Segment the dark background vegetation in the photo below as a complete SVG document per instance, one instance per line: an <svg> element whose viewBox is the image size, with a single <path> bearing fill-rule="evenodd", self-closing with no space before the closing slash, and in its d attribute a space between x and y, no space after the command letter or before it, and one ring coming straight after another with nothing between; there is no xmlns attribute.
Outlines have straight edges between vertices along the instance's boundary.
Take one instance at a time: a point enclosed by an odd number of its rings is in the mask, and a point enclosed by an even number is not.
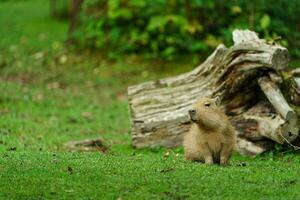
<svg viewBox="0 0 300 200"><path fill-rule="evenodd" d="M201 165L184 160L182 148L166 149L158 147L140 150L132 148L127 97L127 86L187 72L203 61L219 43L224 42L228 47L231 43L231 31L236 28L247 28L257 31L261 37L288 47L292 57L291 67L297 67L299 58L299 0L258 0L254 1L230 0L86 0L0 0L0 199L178 199L297 199L300 195L300 158L297 151L277 145L276 149L254 158L242 157L236 153L231 160L231 165L227 167ZM85 152L70 149L66 144L71 141L81 141L87 139L100 139L99 143Z"/></svg>
<svg viewBox="0 0 300 200"><path fill-rule="evenodd" d="M151 57L156 57L170 59L182 54L189 55L206 55L214 49L218 44L223 43L227 45L231 45L231 34L233 30L238 28L243 29L247 28L255 31L260 34L260 37L271 40L278 40L279 43L289 48L292 56L296 57L300 56L299 44L300 36L300 23L298 14L300 11L300 1L296 0L255 0L251 1L243 0L145 0L85 0L81 2L77 0L82 6L79 18L78 26L71 35L78 40L80 46L101 50L109 50L109 56L119 56L125 53L129 53L142 54ZM62 10L65 5L60 4Z"/></svg>

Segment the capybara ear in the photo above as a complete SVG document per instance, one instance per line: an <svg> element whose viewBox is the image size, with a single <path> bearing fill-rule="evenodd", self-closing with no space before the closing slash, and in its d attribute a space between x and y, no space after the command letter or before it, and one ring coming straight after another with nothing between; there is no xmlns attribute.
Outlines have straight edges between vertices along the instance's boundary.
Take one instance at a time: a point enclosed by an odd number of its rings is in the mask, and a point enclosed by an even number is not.
<svg viewBox="0 0 300 200"><path fill-rule="evenodd" d="M220 106L221 102L221 97L220 96L216 96L212 98L217 106Z"/></svg>

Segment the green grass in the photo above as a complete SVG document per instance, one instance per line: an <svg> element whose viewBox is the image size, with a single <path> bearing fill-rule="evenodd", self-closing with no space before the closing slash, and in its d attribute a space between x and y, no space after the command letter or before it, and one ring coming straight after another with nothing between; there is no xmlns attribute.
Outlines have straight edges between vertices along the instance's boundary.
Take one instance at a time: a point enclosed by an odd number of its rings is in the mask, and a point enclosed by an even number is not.
<svg viewBox="0 0 300 200"><path fill-rule="evenodd" d="M83 52L69 51L63 46L66 36L67 22L50 19L48 4L39 0L0 2L0 23L4 28L0 28L0 92L0 199L201 199L297 199L300 194L300 157L296 154L279 154L275 156L271 153L254 159L234 155L230 166L226 167L204 165L184 161L182 148L170 150L164 149L153 149L137 150L132 148L130 142L130 125L126 94L127 86L149 80L181 73L190 70L194 65L192 61L184 60L166 63L159 61L143 61L140 57L128 56L112 61L94 52ZM67 141L89 139L101 138L109 149L107 153L96 152L70 152L64 145ZM166 151L171 154L166 157Z"/></svg>
<svg viewBox="0 0 300 200"><path fill-rule="evenodd" d="M184 161L181 155L177 157L172 153L167 157L163 157L161 153L138 151L134 154L122 153L114 155L102 155L98 153L52 153L14 152L1 154L0 161L3 165L0 170L1 174L0 190L4 191L0 196L5 199L13 198L20 199L145 199L249 199L297 199L300 194L299 169L300 159L268 161L262 160L246 160L246 166L237 166L243 159L236 156L231 167L207 166Z"/></svg>

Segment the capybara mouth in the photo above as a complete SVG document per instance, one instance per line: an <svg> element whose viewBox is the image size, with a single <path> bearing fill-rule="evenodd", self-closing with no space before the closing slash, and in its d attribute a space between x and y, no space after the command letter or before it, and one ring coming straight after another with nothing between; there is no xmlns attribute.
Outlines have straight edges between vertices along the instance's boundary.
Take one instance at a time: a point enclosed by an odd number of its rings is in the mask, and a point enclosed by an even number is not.
<svg viewBox="0 0 300 200"><path fill-rule="evenodd" d="M190 120L195 123L199 120L195 119L195 117L191 116L190 116Z"/></svg>

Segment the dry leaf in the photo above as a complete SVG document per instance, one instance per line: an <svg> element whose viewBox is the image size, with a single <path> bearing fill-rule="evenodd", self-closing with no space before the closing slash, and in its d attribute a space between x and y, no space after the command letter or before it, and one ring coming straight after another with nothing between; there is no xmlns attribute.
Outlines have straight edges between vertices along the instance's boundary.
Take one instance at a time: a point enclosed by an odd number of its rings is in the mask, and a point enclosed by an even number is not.
<svg viewBox="0 0 300 200"><path fill-rule="evenodd" d="M60 84L58 82L55 82L47 84L47 89L56 89L60 88Z"/></svg>
<svg viewBox="0 0 300 200"><path fill-rule="evenodd" d="M62 55L59 59L59 63L61 64L65 64L67 62L68 58L66 55Z"/></svg>
<svg viewBox="0 0 300 200"><path fill-rule="evenodd" d="M169 151L168 151L164 153L164 157L169 157L170 153Z"/></svg>
<svg viewBox="0 0 300 200"><path fill-rule="evenodd" d="M37 60L39 60L43 58L44 57L44 53L42 52L38 52L34 54L33 53L33 58Z"/></svg>
<svg viewBox="0 0 300 200"><path fill-rule="evenodd" d="M44 98L43 94L38 94L33 97L33 101L42 101Z"/></svg>
<svg viewBox="0 0 300 200"><path fill-rule="evenodd" d="M81 115L83 117L90 120L91 119L93 118L93 114L90 112L82 112Z"/></svg>

